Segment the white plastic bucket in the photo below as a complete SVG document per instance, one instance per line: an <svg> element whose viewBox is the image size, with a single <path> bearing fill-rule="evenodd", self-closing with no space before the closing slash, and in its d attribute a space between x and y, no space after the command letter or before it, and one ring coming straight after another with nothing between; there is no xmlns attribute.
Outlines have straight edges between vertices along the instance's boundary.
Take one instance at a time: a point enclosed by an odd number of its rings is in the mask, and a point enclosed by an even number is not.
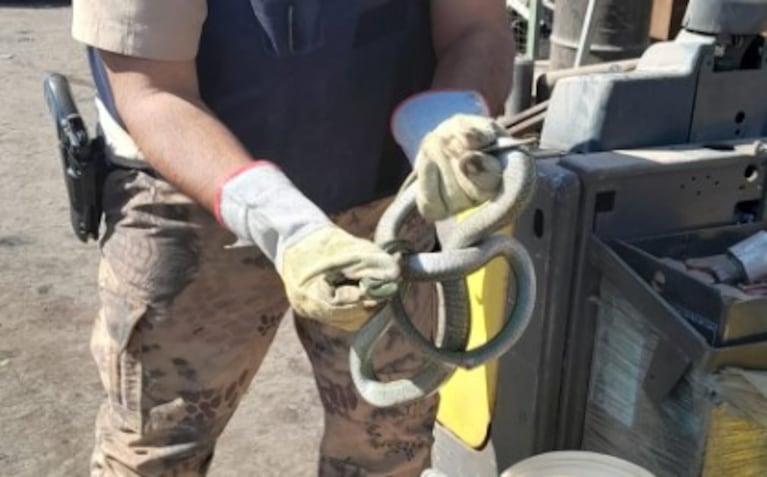
<svg viewBox="0 0 767 477"><path fill-rule="evenodd" d="M654 477L654 475L645 469L627 461L612 456L586 451L559 451L541 454L521 461L502 473L500 477Z"/></svg>

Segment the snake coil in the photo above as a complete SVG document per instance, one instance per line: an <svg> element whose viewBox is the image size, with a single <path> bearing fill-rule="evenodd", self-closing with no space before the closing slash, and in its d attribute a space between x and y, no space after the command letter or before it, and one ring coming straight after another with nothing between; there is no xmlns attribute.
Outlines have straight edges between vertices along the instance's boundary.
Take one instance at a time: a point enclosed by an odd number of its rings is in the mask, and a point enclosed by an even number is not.
<svg viewBox="0 0 767 477"><path fill-rule="evenodd" d="M407 254L402 268L405 284L372 319L359 330L353 340L350 353L350 368L353 382L364 399L375 406L386 407L424 398L436 392L458 367L470 369L497 358L510 349L524 332L532 316L536 291L535 274L531 258L524 247L514 238L494 233L515 221L529 203L534 191L536 175L534 159L519 148L498 154L503 167L501 189L496 197L482 205L451 231L442 243L442 252ZM507 310L511 309L508 318L500 331L486 343L474 349L466 350L471 315L465 277L479 269L496 257L502 257L507 261L511 274L507 296ZM405 337L425 355L426 364L411 377L387 382L379 382L374 370L372 357L375 344L395 322ZM403 298L408 282L431 281L441 284L444 298L444 308L439 325L443 335L438 347L417 330L404 309ZM408 215L416 209L415 189L412 183L405 186L382 216L376 229L375 242L382 246L397 242L398 232Z"/></svg>

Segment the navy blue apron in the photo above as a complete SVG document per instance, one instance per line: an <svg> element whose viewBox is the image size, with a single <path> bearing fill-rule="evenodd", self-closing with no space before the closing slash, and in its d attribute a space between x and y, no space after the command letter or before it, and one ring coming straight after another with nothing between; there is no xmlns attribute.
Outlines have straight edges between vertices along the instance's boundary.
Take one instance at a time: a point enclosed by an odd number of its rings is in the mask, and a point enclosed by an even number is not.
<svg viewBox="0 0 767 477"><path fill-rule="evenodd" d="M244 145L253 157L266 159L277 163L303 192L329 214L393 193L411 168L389 133L389 118L397 104L410 95L430 88L435 63L432 44L428 0L209 0L197 61L200 90L203 101ZM99 69L95 64L94 73L100 95L108 108L114 108Z"/></svg>

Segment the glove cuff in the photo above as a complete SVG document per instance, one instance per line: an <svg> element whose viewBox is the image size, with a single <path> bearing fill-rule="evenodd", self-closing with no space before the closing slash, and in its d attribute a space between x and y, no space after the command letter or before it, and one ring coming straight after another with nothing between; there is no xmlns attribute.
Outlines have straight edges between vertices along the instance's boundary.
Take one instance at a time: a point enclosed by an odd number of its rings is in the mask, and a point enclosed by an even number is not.
<svg viewBox="0 0 767 477"><path fill-rule="evenodd" d="M222 214L222 201L224 194L224 190L230 181L234 181L239 176L244 174L252 169L263 167L267 167L278 168L275 164L265 160L256 160L235 169L226 175L218 179L216 186L216 191L214 207L214 215L219 224L234 232L229 224L227 224L225 219Z"/></svg>
<svg viewBox="0 0 767 477"><path fill-rule="evenodd" d="M234 171L220 180L214 209L217 220L236 235L240 242L257 245L267 257L277 265L279 271L282 252L292 242L321 227L332 223L323 211L301 193L277 166L267 161L256 161Z"/></svg>
<svg viewBox="0 0 767 477"><path fill-rule="evenodd" d="M432 131L441 123L456 114L467 114L489 116L489 109L484 99L478 92L469 90L430 90L410 97L401 103L396 109L391 118L391 129L394 137L412 163L414 162L422 141L426 135Z"/></svg>

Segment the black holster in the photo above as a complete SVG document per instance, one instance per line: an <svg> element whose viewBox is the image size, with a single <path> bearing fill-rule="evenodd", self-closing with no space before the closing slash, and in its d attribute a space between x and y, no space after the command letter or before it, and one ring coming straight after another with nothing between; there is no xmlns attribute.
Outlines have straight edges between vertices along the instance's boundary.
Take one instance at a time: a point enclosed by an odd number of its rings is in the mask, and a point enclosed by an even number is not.
<svg viewBox="0 0 767 477"><path fill-rule="evenodd" d="M105 144L102 136L98 134L93 139L89 138L86 126L73 99L68 81L64 76L55 73L48 75L44 81L44 94L55 123L64 175L69 200L71 224L77 237L84 242L98 239L102 213L102 193L107 170L107 162L105 158Z"/></svg>

